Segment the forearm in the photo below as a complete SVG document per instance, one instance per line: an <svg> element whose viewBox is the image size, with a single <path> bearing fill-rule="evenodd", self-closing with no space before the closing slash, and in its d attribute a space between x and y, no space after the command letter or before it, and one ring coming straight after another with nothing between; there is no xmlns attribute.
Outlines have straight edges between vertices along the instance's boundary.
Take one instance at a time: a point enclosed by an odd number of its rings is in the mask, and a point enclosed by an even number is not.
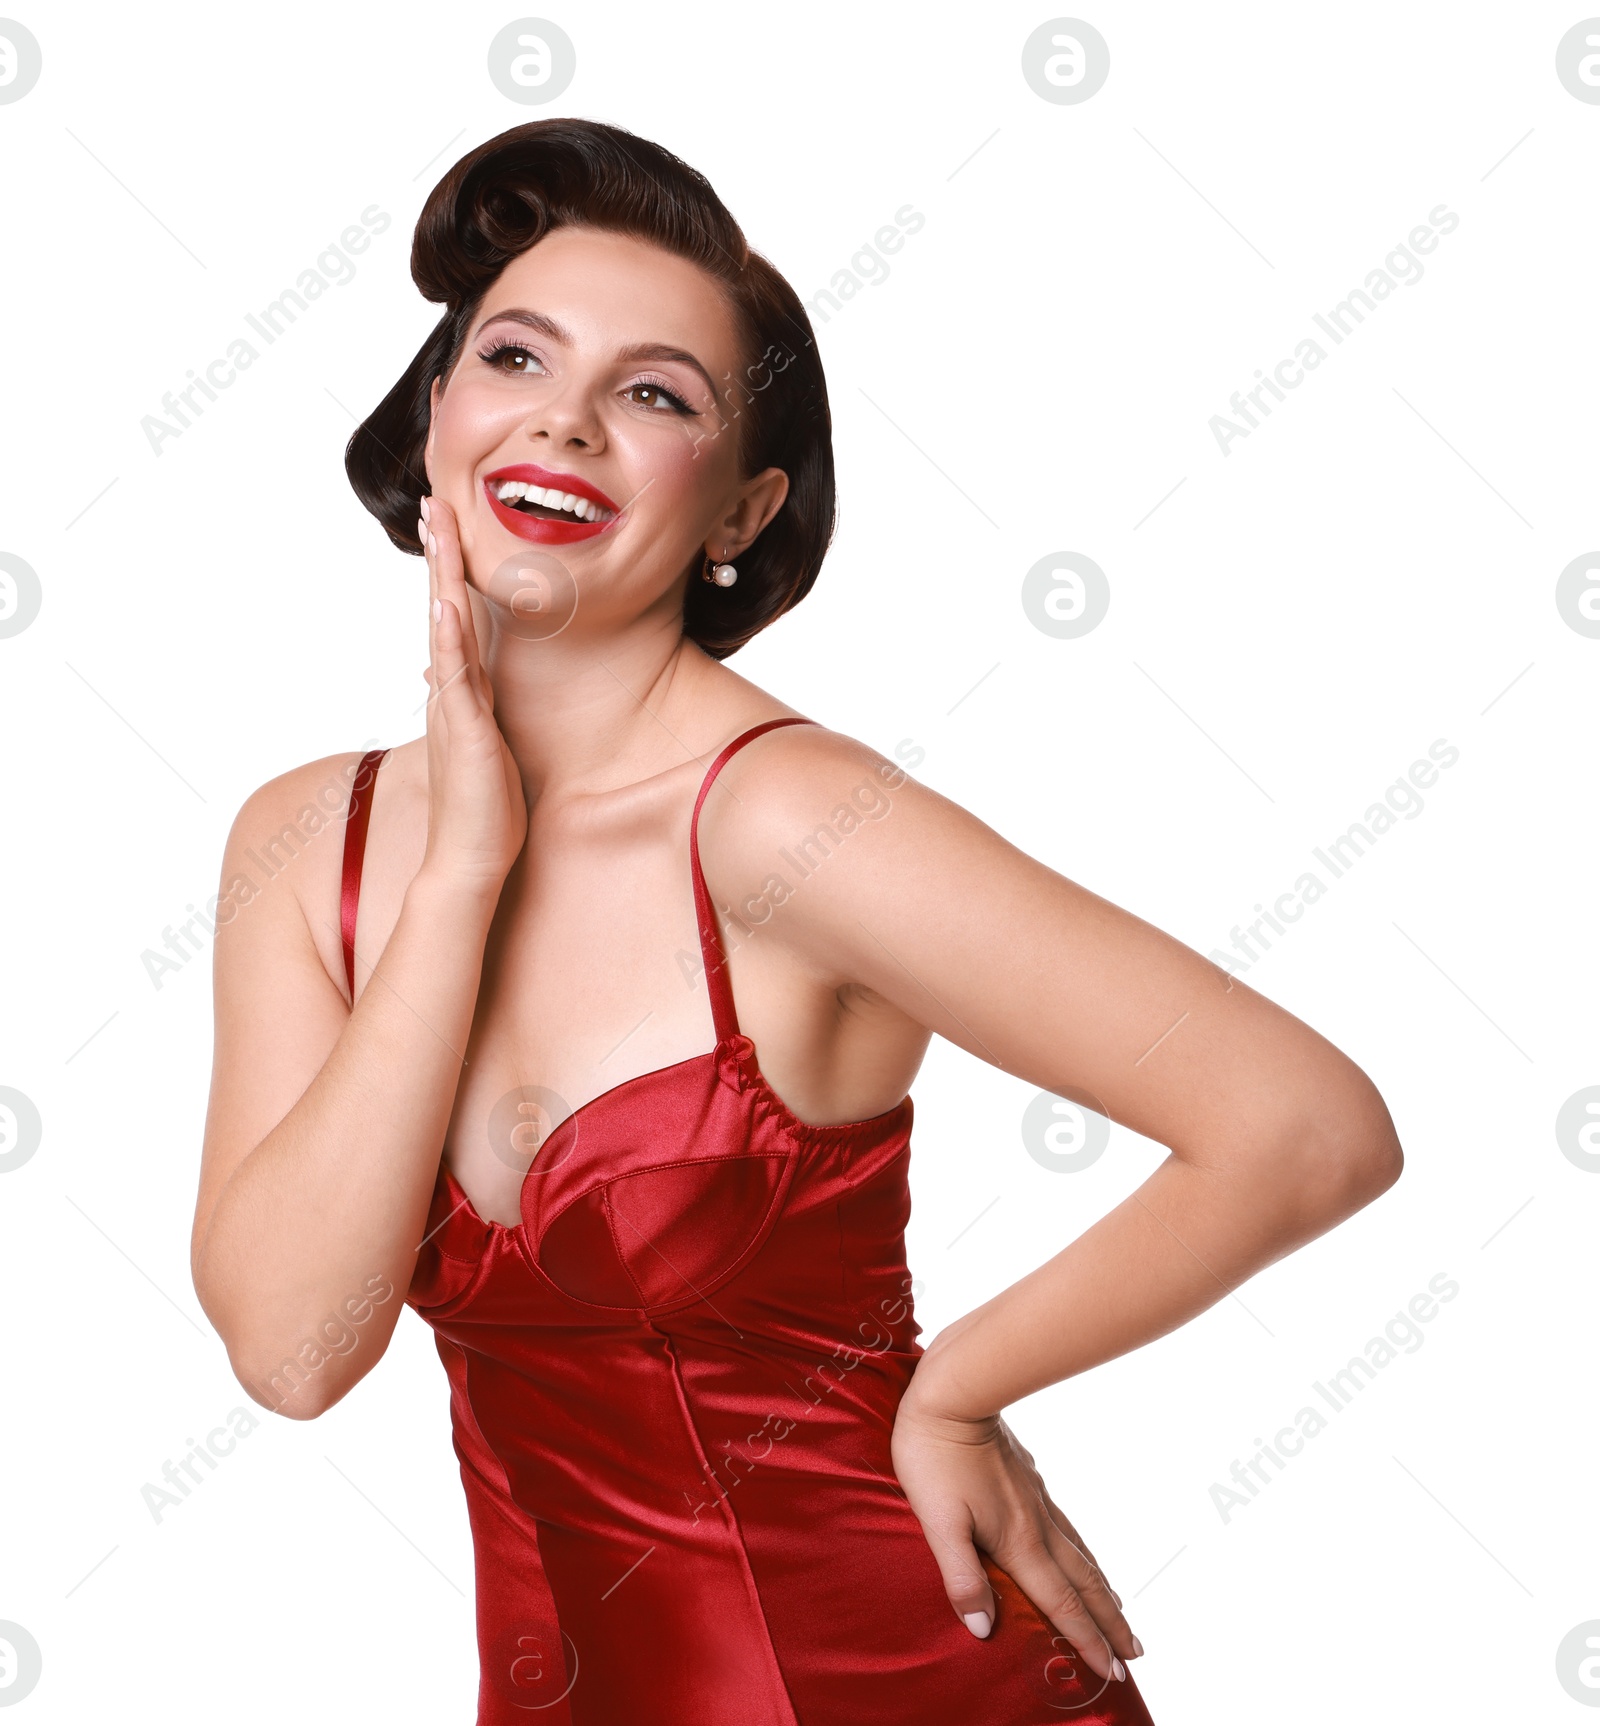
<svg viewBox="0 0 1600 1726"><path fill-rule="evenodd" d="M266 1383L348 1300L361 1298L379 1278L402 1297L413 1274L473 1019L493 901L420 876L412 882L386 947L322 1069L282 1120L240 1164L217 1199L196 1264L195 1286L245 1387L272 1406L282 1400L282 1389L264 1393ZM380 1357L397 1320L401 1299L383 1300L359 1331L359 1346L318 1368L314 1394L284 1412L313 1413L342 1395Z"/></svg>
<svg viewBox="0 0 1600 1726"><path fill-rule="evenodd" d="M1398 1173L1398 1147L1380 1102L1368 1139L1330 1163L1296 1146L1277 1158L1264 1154L1199 1163L1171 1156L1140 1188L1051 1260L933 1338L907 1396L928 1412L973 1420L997 1414L1011 1403L1161 1337L1210 1307L1263 1268L1331 1228L1384 1191Z"/></svg>

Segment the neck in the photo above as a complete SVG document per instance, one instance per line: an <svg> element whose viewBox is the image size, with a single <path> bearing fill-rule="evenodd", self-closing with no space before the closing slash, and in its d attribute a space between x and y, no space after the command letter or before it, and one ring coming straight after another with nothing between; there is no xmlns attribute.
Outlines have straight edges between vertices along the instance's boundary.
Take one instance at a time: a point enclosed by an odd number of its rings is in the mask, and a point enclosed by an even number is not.
<svg viewBox="0 0 1600 1726"><path fill-rule="evenodd" d="M681 632L681 611L635 618L622 630L581 634L575 624L549 640L524 639L498 626L503 614L496 608L474 606L481 618L487 612L488 631L479 635L482 658L494 690L494 718L519 769L528 801L600 792L635 783L690 759L717 741L706 735L706 711L713 681L731 676Z"/></svg>

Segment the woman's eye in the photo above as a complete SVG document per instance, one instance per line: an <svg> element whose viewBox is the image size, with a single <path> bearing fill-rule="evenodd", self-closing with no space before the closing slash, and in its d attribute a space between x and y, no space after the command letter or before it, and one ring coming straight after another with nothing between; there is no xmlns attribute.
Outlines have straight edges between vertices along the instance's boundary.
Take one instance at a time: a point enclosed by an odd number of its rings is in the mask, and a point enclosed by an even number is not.
<svg viewBox="0 0 1600 1726"><path fill-rule="evenodd" d="M532 375L536 367L541 373L544 369L534 354L523 346L512 343L501 343L481 356L488 365L510 375ZM510 356L525 363L518 365L502 363Z"/></svg>
<svg viewBox="0 0 1600 1726"><path fill-rule="evenodd" d="M663 385L650 382L640 382L628 387L624 393L632 404L656 411L664 409L681 414L692 411L683 399Z"/></svg>

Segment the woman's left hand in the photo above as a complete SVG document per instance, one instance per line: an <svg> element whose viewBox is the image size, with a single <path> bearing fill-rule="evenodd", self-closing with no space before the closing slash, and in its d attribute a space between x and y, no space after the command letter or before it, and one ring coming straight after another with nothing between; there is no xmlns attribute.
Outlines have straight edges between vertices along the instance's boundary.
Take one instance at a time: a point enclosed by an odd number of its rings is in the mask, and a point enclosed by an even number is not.
<svg viewBox="0 0 1600 1726"><path fill-rule="evenodd" d="M1120 1610L1120 1603L1083 1540L1051 1498L1026 1449L999 1415L968 1419L935 1408L929 1399L915 1395L915 1375L898 1411L890 1446L898 1480L924 1529L954 1610L977 1637L989 1635L997 1604L976 1550L986 1552L1102 1678L1125 1679L1121 1660L1143 1653Z"/></svg>

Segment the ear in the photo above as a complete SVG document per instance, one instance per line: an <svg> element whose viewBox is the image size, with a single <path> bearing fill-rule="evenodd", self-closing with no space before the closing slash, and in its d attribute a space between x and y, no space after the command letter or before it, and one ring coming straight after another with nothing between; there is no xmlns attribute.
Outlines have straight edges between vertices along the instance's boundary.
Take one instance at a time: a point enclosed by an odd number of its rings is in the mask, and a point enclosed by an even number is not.
<svg viewBox="0 0 1600 1726"><path fill-rule="evenodd" d="M752 544L781 508L788 494L789 484L786 472L772 466L744 484L707 543L707 554L715 558L734 559Z"/></svg>

